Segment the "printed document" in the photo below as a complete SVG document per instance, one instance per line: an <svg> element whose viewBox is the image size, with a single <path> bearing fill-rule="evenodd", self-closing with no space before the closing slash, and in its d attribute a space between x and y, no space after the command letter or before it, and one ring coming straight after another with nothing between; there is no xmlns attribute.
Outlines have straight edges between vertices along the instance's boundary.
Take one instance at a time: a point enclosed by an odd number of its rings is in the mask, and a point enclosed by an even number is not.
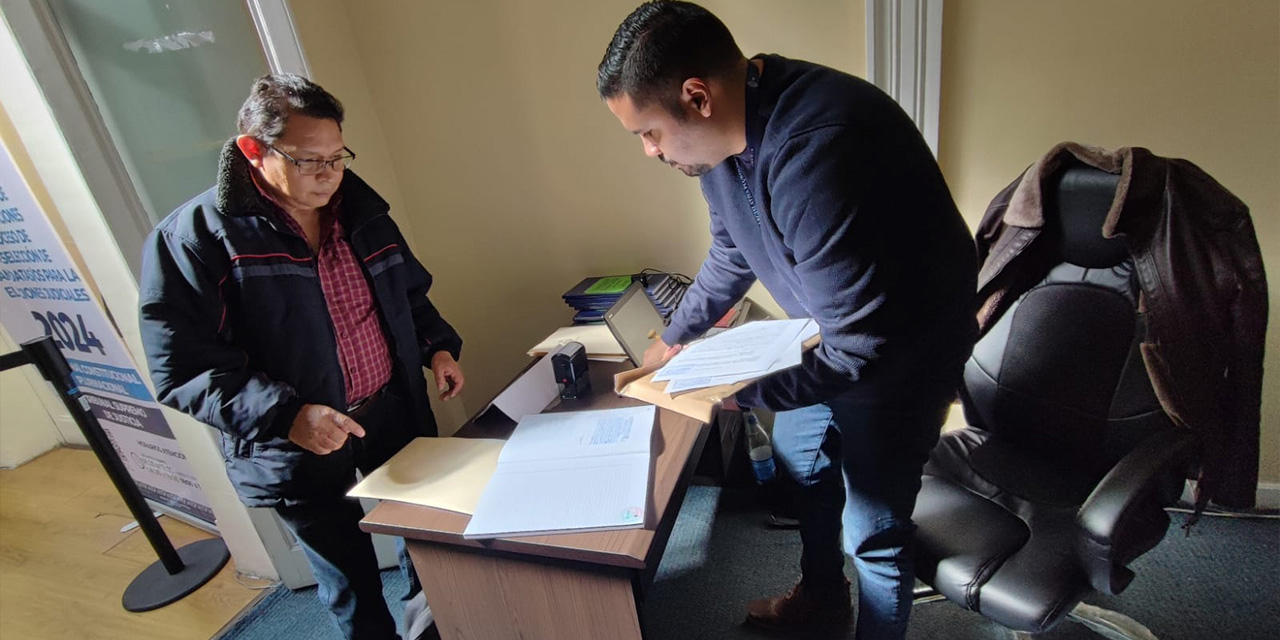
<svg viewBox="0 0 1280 640"><path fill-rule="evenodd" d="M671 380L665 390L666 394L673 395L691 390L721 385L728 385L743 381L756 379L784 369L800 365L802 361L803 343L819 333L817 323L810 320L802 329L790 345L783 349L776 360L764 370L723 375L707 376L695 372Z"/></svg>
<svg viewBox="0 0 1280 640"><path fill-rule="evenodd" d="M757 378L800 364L804 342L818 333L817 323L810 319L785 320L752 322L718 334L684 349L654 375L653 382L669 381L665 391L669 394Z"/></svg>
<svg viewBox="0 0 1280 640"><path fill-rule="evenodd" d="M463 535L466 539L576 531L643 527L648 496L652 433L657 413L653 405L630 408L528 415L522 418L502 451L496 468Z"/></svg>

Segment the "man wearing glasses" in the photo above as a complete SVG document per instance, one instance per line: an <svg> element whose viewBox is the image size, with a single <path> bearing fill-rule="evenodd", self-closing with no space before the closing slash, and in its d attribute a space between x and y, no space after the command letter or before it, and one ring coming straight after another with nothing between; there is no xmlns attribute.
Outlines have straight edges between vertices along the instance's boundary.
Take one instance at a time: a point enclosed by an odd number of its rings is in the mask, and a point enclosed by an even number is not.
<svg viewBox="0 0 1280 640"><path fill-rule="evenodd" d="M410 251L380 195L348 169L356 156L342 141L342 104L328 92L300 76L279 73L257 79L238 116L239 134L222 148L216 185L169 215L151 234L145 246L140 296L142 335L159 400L219 429L230 480L246 506L273 508L302 544L324 600L346 638L399 638L386 604L371 539L357 527L363 513L358 501L344 497L359 471L371 472L415 437L437 435L421 368L430 367L443 400L455 397L465 382L457 361L462 340L426 296L433 280ZM402 544L401 565L410 581L405 636L416 639L430 623L430 613Z"/></svg>

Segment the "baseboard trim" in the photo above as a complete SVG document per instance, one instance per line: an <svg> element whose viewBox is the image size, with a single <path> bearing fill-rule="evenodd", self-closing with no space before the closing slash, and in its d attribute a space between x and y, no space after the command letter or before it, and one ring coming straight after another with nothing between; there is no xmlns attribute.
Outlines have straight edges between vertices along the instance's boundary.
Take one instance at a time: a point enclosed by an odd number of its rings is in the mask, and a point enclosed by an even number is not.
<svg viewBox="0 0 1280 640"><path fill-rule="evenodd" d="M1272 482L1260 482L1257 487L1255 509L1280 509L1280 483ZM1196 482L1188 479L1181 498L1183 502L1194 504L1194 493Z"/></svg>
<svg viewBox="0 0 1280 640"><path fill-rule="evenodd" d="M1266 509L1280 509L1280 483L1268 482L1263 482L1258 485L1256 507Z"/></svg>

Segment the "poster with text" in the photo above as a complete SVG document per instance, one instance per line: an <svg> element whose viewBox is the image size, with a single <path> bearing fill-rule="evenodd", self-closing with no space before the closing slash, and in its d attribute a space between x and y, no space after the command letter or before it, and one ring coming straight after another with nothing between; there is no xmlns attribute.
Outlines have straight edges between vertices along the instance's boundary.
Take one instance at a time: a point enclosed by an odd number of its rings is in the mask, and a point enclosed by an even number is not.
<svg viewBox="0 0 1280 640"><path fill-rule="evenodd" d="M43 210L38 206L6 146L0 161L0 322L18 343L51 335L71 367L73 378L144 497L213 525L214 515L180 447L114 327L92 293Z"/></svg>

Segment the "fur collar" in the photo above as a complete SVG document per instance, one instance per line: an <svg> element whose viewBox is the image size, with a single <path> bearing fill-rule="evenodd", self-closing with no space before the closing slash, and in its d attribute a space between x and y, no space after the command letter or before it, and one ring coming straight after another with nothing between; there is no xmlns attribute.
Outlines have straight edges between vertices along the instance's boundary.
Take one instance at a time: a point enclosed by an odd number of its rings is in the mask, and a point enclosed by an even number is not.
<svg viewBox="0 0 1280 640"><path fill-rule="evenodd" d="M1029 228L1040 228L1044 226L1044 193L1046 184L1073 158L1089 166L1120 176L1115 196L1103 226L1103 236L1110 237L1115 236L1117 224L1129 198L1134 173L1135 155L1150 155L1145 149L1126 147L1113 151L1072 142L1065 142L1057 145L1036 163L1027 169L1012 195L1003 220L1008 225Z"/></svg>

